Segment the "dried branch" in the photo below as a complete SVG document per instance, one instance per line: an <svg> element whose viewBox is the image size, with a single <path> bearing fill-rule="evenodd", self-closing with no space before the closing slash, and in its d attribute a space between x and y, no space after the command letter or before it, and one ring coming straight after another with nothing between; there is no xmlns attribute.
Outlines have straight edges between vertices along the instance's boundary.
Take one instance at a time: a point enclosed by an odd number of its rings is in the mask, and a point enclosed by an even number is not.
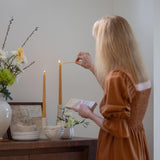
<svg viewBox="0 0 160 160"><path fill-rule="evenodd" d="M23 48L26 43L31 37L34 33L34 32L38 30L39 27L36 27L32 32L27 38L21 46Z"/></svg>
<svg viewBox="0 0 160 160"><path fill-rule="evenodd" d="M5 45L8 35L11 25L14 19L13 20L13 16L10 21L9 22L9 23L6 34L4 42L2 47L2 51L4 49Z"/></svg>
<svg viewBox="0 0 160 160"><path fill-rule="evenodd" d="M27 66L22 69L24 70L28 68L36 62L34 61L32 62Z"/></svg>

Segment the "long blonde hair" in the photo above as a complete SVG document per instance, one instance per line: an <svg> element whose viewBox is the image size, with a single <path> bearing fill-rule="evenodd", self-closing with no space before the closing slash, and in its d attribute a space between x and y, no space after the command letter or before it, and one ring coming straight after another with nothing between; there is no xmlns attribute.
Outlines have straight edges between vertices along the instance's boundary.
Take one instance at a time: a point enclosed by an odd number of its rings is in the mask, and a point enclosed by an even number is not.
<svg viewBox="0 0 160 160"><path fill-rule="evenodd" d="M138 83L143 82L148 80L148 77L141 57L138 46L131 28L127 21L122 17L118 16L111 16L103 18L95 23L93 29L93 34L96 38L96 46L95 65L96 73L99 80L103 85L106 76L110 71L122 67L128 70L128 72L132 75L135 82L136 83Z"/></svg>

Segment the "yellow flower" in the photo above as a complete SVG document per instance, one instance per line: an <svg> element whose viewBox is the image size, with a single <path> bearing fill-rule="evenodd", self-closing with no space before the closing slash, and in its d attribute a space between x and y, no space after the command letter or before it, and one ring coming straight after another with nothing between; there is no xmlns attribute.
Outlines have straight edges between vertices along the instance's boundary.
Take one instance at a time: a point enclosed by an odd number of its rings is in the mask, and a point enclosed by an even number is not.
<svg viewBox="0 0 160 160"><path fill-rule="evenodd" d="M24 61L24 51L22 47L18 48L17 52L14 54L17 55L18 59L18 62L20 62Z"/></svg>

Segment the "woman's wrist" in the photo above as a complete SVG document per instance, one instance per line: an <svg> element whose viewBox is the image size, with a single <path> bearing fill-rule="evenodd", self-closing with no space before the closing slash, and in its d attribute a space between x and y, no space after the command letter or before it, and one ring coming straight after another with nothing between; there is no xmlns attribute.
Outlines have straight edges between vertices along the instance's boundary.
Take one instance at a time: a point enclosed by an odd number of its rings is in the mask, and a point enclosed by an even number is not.
<svg viewBox="0 0 160 160"><path fill-rule="evenodd" d="M88 117L90 119L96 123L100 128L103 128L103 125L104 119L101 117L92 112L89 112Z"/></svg>
<svg viewBox="0 0 160 160"><path fill-rule="evenodd" d="M91 111L89 112L88 113L88 118L92 120L94 120L95 114Z"/></svg>
<svg viewBox="0 0 160 160"><path fill-rule="evenodd" d="M89 108L89 111L87 113L87 118L91 119L93 113Z"/></svg>
<svg viewBox="0 0 160 160"><path fill-rule="evenodd" d="M94 64L91 64L90 68L89 69L94 75L95 73L95 69Z"/></svg>

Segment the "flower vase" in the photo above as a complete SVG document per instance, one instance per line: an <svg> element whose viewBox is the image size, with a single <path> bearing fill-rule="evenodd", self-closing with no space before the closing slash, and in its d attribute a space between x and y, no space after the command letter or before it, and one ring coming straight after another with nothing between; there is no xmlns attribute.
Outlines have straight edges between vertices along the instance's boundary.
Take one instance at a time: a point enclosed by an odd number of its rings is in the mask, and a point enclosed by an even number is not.
<svg viewBox="0 0 160 160"><path fill-rule="evenodd" d="M10 106L7 102L0 93L0 140L2 140L4 135L9 127L11 122L12 115L12 111Z"/></svg>
<svg viewBox="0 0 160 160"><path fill-rule="evenodd" d="M64 128L64 132L61 138L66 139L72 139L74 135L74 128L73 127L71 128Z"/></svg>

